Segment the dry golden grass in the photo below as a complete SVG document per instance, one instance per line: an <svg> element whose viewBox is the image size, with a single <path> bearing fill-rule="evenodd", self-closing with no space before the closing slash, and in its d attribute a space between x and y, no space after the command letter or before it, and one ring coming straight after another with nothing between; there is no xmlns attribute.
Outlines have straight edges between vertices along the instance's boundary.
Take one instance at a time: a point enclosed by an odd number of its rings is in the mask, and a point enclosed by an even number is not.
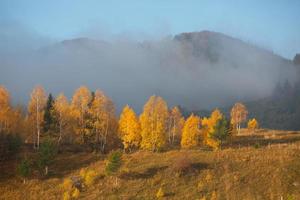
<svg viewBox="0 0 300 200"><path fill-rule="evenodd" d="M0 176L0 199L62 199L64 192L61 186L64 180L73 176L79 176L82 169L97 172L93 183L82 189L78 195L80 199L157 199L157 193L162 187L164 195L159 199L228 199L233 200L250 199L279 199L294 195L294 199L300 199L300 141L300 132L295 132L264 130L260 130L250 134L245 129L241 135L232 139L231 144L226 145L223 149L218 151L196 150L173 150L161 153L155 153L143 151L123 155L124 162L117 177L107 177L103 175L105 165L104 157L88 153L60 154L54 163L50 168L51 176L46 179L34 177L23 184L21 179L14 176L13 166L10 171L10 175ZM171 166L181 157L186 155L190 158L193 170L189 170L183 175L177 177ZM12 166L13 162L6 164Z"/></svg>

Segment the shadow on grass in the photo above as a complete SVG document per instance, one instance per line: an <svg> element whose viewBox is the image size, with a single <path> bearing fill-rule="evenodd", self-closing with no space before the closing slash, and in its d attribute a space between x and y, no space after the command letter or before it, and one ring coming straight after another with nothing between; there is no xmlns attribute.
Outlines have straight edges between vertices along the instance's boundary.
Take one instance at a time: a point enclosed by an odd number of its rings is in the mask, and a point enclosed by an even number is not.
<svg viewBox="0 0 300 200"><path fill-rule="evenodd" d="M166 166L162 166L160 167L152 167L147 169L146 171L142 172L130 172L121 174L120 177L122 179L128 180L141 179L147 179L152 177L160 171L164 170L168 167Z"/></svg>

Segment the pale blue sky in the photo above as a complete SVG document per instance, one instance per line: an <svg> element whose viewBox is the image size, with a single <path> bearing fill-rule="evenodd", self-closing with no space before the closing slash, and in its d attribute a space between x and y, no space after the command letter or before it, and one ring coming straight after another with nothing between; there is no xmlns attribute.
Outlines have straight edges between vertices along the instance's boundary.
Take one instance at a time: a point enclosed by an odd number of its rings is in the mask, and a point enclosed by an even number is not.
<svg viewBox="0 0 300 200"><path fill-rule="evenodd" d="M43 0L0 0L0 21L17 22L43 36L61 40L82 36L102 38L106 39L113 35L116 36L125 35L131 37L137 37L138 39L157 38L167 35L174 35L178 33L205 30L210 30L224 33L244 40L272 50L276 53L292 59L296 52L300 52L300 0L250 0L246 1L238 0L180 0L122 0L118 1L114 0Z"/></svg>

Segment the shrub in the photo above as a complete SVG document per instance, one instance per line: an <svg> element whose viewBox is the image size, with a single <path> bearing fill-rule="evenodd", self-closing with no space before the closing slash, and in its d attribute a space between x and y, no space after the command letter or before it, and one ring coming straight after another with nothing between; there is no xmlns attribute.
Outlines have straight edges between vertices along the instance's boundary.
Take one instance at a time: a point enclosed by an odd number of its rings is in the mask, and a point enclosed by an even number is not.
<svg viewBox="0 0 300 200"><path fill-rule="evenodd" d="M70 194L67 190L67 192L64 192L63 196L63 200L70 200L71 198Z"/></svg>
<svg viewBox="0 0 300 200"><path fill-rule="evenodd" d="M97 175L96 171L92 170L89 170L81 169L80 173L80 177L81 176L83 180L85 185L88 186L92 185L94 182L97 176Z"/></svg>
<svg viewBox="0 0 300 200"><path fill-rule="evenodd" d="M106 166L105 171L107 175L111 175L117 172L121 166L122 162L122 152L120 151L114 151L110 153L106 162Z"/></svg>
<svg viewBox="0 0 300 200"><path fill-rule="evenodd" d="M48 167L54 159L56 154L57 154L57 150L55 145L54 142L48 139L46 139L41 145L39 149L38 156L38 160L37 162L38 166L40 169L45 168L45 175L49 174L48 173Z"/></svg>
<svg viewBox="0 0 300 200"><path fill-rule="evenodd" d="M213 191L210 199L213 200L217 200L217 195L216 191Z"/></svg>
<svg viewBox="0 0 300 200"><path fill-rule="evenodd" d="M156 194L156 195L157 198L161 198L165 196L165 193L163 189L162 188L161 186Z"/></svg>
<svg viewBox="0 0 300 200"><path fill-rule="evenodd" d="M22 160L18 167L18 173L21 174L19 175L23 177L23 181L24 183L26 182L26 178L30 175L31 170L30 169L30 164L29 160L25 159L23 160Z"/></svg>
<svg viewBox="0 0 300 200"><path fill-rule="evenodd" d="M182 155L178 157L177 157L175 161L173 163L171 167L172 172L173 172L177 175L181 175L185 173L187 173L187 172L192 170L192 164L188 156L186 155Z"/></svg>
<svg viewBox="0 0 300 200"><path fill-rule="evenodd" d="M75 188L72 194L72 197L75 199L79 198L80 193L79 189Z"/></svg>
<svg viewBox="0 0 300 200"><path fill-rule="evenodd" d="M68 179L65 179L62 185L63 189L67 191L71 191L73 187L73 183L71 179L67 178Z"/></svg>

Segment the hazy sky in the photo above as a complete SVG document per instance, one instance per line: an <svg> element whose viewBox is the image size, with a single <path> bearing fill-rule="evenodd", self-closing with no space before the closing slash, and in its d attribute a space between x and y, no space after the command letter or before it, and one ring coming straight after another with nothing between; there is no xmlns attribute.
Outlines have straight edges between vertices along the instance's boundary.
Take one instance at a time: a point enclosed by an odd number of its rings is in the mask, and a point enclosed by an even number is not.
<svg viewBox="0 0 300 200"><path fill-rule="evenodd" d="M167 35L172 35L183 32L210 30L224 33L247 41L271 50L288 58L293 58L296 52L300 52L300 0L251 0L246 1L238 0L183 0L125 0L116 1L114 0L58 0L0 0L0 22L13 23L17 23L45 37L60 40L82 36L106 39L120 35L137 39L143 39L161 37Z"/></svg>

